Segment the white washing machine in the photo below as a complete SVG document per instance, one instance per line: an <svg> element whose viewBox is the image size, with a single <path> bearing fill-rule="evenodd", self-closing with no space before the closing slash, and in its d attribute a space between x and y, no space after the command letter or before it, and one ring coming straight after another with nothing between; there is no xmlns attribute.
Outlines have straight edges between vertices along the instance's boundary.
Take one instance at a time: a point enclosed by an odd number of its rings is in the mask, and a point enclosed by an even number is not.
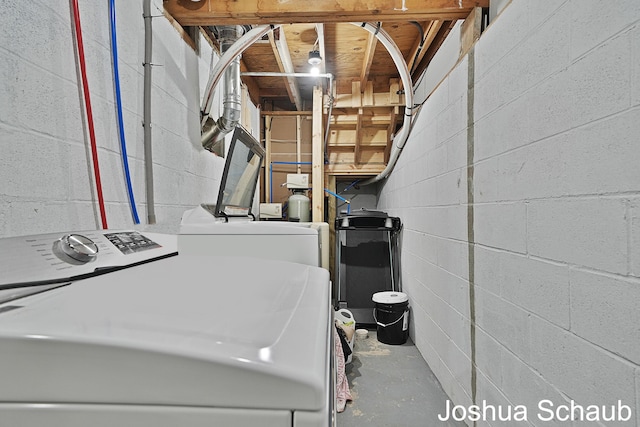
<svg viewBox="0 0 640 427"><path fill-rule="evenodd" d="M304 223L279 221L251 221L238 218L226 222L214 217L203 205L184 212L178 237L178 248L181 255L230 255L235 254L270 259L288 261L329 268L329 227L327 223L319 222Z"/></svg>
<svg viewBox="0 0 640 427"><path fill-rule="evenodd" d="M255 195L260 169L265 153L257 140L242 128L237 126L233 133L215 203L211 204L204 203L185 212L182 217L178 239L178 249L181 255L241 255L268 259L281 260L329 268L329 227L327 223L319 222L307 223L276 221L271 222L257 221L252 211L255 204Z"/></svg>
<svg viewBox="0 0 640 427"><path fill-rule="evenodd" d="M198 257L177 255L177 236L141 232L104 230L89 232L41 235L0 239L0 426L95 427L285 426L306 427L335 425L332 362L333 325L329 278L326 269L297 263L242 257Z"/></svg>

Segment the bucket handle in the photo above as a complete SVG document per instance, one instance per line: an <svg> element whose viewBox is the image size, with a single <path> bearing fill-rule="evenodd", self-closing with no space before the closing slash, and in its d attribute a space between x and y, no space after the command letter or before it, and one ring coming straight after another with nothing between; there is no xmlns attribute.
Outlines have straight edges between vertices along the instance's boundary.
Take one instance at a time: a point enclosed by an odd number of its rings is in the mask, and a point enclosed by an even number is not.
<svg viewBox="0 0 640 427"><path fill-rule="evenodd" d="M396 320L390 323L386 324L385 324L378 322L376 314L376 309L374 309L373 312L373 317L377 325L382 327L385 328L389 326L391 326L397 323L404 318L407 314L408 310L405 310L401 316Z"/></svg>

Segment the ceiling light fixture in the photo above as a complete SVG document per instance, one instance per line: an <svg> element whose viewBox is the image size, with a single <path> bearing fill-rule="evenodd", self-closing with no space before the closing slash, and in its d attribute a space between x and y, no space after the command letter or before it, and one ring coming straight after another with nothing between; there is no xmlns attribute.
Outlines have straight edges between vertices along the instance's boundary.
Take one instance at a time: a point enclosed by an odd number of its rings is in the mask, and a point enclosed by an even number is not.
<svg viewBox="0 0 640 427"><path fill-rule="evenodd" d="M308 63L312 65L312 66L316 66L320 64L322 61L322 59L318 50L314 50L309 52Z"/></svg>
<svg viewBox="0 0 640 427"><path fill-rule="evenodd" d="M311 74L312 74L316 75L320 73L320 70L319 65L320 65L322 61L322 57L320 56L320 52L317 50L313 50L309 52L308 63L312 66L310 70Z"/></svg>

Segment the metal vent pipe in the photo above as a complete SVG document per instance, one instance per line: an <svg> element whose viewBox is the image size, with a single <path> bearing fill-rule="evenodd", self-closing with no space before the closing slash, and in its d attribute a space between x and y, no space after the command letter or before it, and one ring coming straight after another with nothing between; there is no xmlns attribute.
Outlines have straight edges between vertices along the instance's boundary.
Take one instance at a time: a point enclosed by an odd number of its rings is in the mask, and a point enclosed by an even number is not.
<svg viewBox="0 0 640 427"><path fill-rule="evenodd" d="M208 116L203 123L201 142L204 148L211 152L215 151L220 141L224 139L225 135L234 129L237 124L240 120L242 105L240 67L240 55L236 55L226 69L224 75L223 112L217 121ZM216 28L219 34L220 48L221 56L243 35L243 26L222 26Z"/></svg>
<svg viewBox="0 0 640 427"><path fill-rule="evenodd" d="M372 23L351 23L363 28L375 36L385 47L394 61L401 78L405 92L405 109L403 126L394 137L389 161L386 167L380 174L365 181L359 182L359 185L367 185L386 179L393 169L407 141L411 128L413 116L413 85L407 65L401 52L391 37L382 29ZM208 114L211 104L214 89L225 67L230 66L236 56L240 54L253 43L258 40L265 34L281 26L279 25L263 25L250 30L228 51L223 54L211 73L205 92L202 105L203 122Z"/></svg>

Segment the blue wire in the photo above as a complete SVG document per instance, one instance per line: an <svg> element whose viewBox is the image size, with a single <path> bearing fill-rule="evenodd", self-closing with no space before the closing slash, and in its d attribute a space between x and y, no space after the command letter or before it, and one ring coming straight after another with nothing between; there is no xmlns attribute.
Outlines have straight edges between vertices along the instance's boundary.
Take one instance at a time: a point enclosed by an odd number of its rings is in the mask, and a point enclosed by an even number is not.
<svg viewBox="0 0 640 427"><path fill-rule="evenodd" d="M140 224L133 193L129 168L125 139L120 86L117 46L116 27L115 0L110 0L109 7L111 26L111 35L112 57L114 78L114 82L117 108L117 114L122 158L129 199L134 222L136 224Z"/></svg>
<svg viewBox="0 0 640 427"><path fill-rule="evenodd" d="M360 180L359 179L354 181L342 190L342 192L348 191L350 189L357 184Z"/></svg>

